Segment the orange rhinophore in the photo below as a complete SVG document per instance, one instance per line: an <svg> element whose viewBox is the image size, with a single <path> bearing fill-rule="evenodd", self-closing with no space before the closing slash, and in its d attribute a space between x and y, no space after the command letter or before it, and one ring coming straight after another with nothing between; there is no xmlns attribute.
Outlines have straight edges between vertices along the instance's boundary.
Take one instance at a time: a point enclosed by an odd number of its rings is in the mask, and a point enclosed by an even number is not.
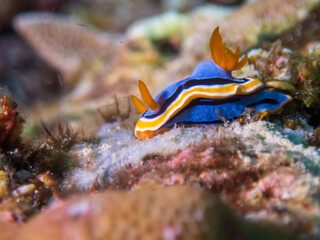
<svg viewBox="0 0 320 240"><path fill-rule="evenodd" d="M211 54L214 62L218 65L223 69L227 71L238 70L242 68L246 63L248 59L248 57L246 54L239 62L240 53L240 49L238 46L236 49L235 53L234 53L228 48L223 44L221 36L219 32L219 27L216 27L211 36L210 41Z"/></svg>
<svg viewBox="0 0 320 240"><path fill-rule="evenodd" d="M145 105L136 97L132 95L131 94L131 98L133 103L140 112L143 113L148 109L148 106L152 111L156 111L159 107L159 103L155 102L150 93L147 87L143 81L139 80L139 87L141 95L146 105Z"/></svg>

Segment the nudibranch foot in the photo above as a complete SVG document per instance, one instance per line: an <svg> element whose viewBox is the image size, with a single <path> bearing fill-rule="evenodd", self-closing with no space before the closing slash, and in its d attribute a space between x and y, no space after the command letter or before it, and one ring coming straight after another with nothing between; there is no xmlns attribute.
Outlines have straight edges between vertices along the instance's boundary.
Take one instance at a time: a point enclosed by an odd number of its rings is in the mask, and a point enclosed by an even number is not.
<svg viewBox="0 0 320 240"><path fill-rule="evenodd" d="M138 138L142 140L145 140L150 139L156 136L157 135L162 134L170 130L171 129L165 128L161 128L163 129L159 129L154 131L149 130L143 131L136 131L135 133Z"/></svg>

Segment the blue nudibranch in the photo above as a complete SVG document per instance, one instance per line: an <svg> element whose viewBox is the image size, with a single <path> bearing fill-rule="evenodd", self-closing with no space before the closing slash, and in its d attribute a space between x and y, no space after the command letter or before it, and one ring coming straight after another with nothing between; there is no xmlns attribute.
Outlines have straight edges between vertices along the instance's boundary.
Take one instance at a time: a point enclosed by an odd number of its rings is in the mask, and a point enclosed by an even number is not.
<svg viewBox="0 0 320 240"><path fill-rule="evenodd" d="M247 107L261 112L261 118L270 113L274 113L281 109L285 104L291 100L290 96L277 92L262 91L263 83L256 78L249 77L242 79L233 78L231 74L232 70L239 70L245 65L248 59L246 54L239 62L240 54L240 50L238 46L234 54L229 48L224 46L219 31L219 26L213 32L210 40L211 54L214 61L209 61L201 62L195 69L191 76L185 79L171 85L165 89L153 99L144 83L139 80L139 86L142 97L146 105L141 102L137 97L131 96L133 103L143 115L138 121L136 125L135 133L138 138L145 139L151 138L172 128L177 124L182 124L187 126L196 125L221 124L223 119L231 121L240 118Z"/></svg>

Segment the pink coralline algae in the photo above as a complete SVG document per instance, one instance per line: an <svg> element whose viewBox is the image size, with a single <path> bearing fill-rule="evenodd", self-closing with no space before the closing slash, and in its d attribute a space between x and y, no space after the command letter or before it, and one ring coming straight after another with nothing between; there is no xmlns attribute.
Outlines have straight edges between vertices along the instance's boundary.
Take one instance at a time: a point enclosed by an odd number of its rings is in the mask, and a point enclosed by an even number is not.
<svg viewBox="0 0 320 240"><path fill-rule="evenodd" d="M252 123L260 128L260 134L251 134L248 127L248 132L236 134L239 127L235 124L232 131L220 127L215 137L203 140L172 155L160 154L145 156L143 165L134 168L129 165L116 172L109 186L115 186L133 189L152 189L159 185L184 185L199 186L219 195L230 207L240 214L256 221L268 222L287 227L300 234L316 234L319 230L314 220L319 214L320 210L317 204L317 192L320 187L319 178L311 173L301 160L309 154L299 155L284 147L285 145L290 146L290 142L284 139L280 140L279 136L273 134L273 142L269 142L269 132L263 132L263 123Z"/></svg>

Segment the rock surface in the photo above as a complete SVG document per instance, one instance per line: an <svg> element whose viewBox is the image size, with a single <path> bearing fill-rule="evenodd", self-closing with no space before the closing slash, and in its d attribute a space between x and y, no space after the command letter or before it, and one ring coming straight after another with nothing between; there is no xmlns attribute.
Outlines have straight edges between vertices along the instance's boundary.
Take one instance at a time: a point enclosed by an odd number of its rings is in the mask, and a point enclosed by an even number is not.
<svg viewBox="0 0 320 240"><path fill-rule="evenodd" d="M49 209L30 220L18 232L15 240L59 239L63 240L72 239L92 240L99 239L111 239L115 240L128 239L163 239L167 240L174 239L221 239L238 239L238 237L246 237L246 239L253 239L261 234L267 239L289 239L287 235L274 228L273 233L260 226L247 223L233 215L230 210L211 194L196 188L174 186L176 187L161 187L155 190L127 192L108 192L95 194L84 197L80 197L64 202L62 206L55 209Z"/></svg>

